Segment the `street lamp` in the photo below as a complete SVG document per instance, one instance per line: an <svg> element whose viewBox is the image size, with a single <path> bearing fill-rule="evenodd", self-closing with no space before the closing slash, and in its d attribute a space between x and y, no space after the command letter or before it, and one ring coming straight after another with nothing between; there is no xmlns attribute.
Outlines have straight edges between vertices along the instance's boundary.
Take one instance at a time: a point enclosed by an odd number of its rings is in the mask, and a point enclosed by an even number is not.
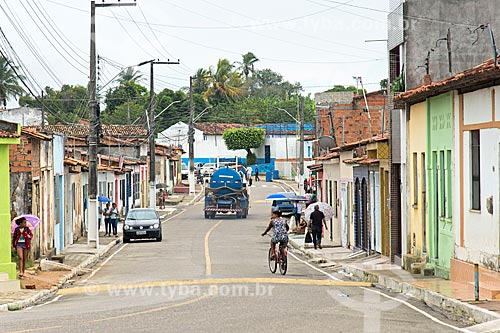
<svg viewBox="0 0 500 333"><path fill-rule="evenodd" d="M212 108L212 106L208 106L193 119L193 123L196 123L206 112L208 110Z"/></svg>
<svg viewBox="0 0 500 333"><path fill-rule="evenodd" d="M183 101L184 100L176 100L178 101L174 101L171 103L159 113L154 117L155 120L164 112L168 109L173 105L177 103L179 103Z"/></svg>
<svg viewBox="0 0 500 333"><path fill-rule="evenodd" d="M154 96L155 98L154 89L154 65L160 64L162 65L179 64L179 61L170 61L162 62L155 59L145 61L138 64L137 66L141 66L146 64L150 64L150 92L149 115L149 150L150 154L149 175L149 208L156 208L156 183L155 157L155 137L154 137L156 128L155 123L155 109Z"/></svg>
<svg viewBox="0 0 500 333"><path fill-rule="evenodd" d="M190 195L195 193L194 163L194 108L192 90L193 80L210 78L213 76L189 76L189 87L190 109L189 128L188 132L189 154L189 172L188 174L189 190Z"/></svg>

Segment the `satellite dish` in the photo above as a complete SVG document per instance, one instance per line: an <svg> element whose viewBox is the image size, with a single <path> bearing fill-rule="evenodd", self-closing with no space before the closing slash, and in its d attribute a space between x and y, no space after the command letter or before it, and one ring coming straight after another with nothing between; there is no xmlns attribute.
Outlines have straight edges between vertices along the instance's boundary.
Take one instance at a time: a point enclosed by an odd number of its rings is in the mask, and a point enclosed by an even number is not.
<svg viewBox="0 0 500 333"><path fill-rule="evenodd" d="M320 148L328 151L330 149L336 147L336 141L333 137L327 136L323 136L318 139L318 143Z"/></svg>

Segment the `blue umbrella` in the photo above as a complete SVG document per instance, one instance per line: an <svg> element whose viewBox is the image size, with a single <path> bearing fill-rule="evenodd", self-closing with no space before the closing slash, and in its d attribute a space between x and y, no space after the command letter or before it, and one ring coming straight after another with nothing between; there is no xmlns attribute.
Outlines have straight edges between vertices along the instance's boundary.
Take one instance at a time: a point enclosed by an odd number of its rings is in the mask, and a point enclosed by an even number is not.
<svg viewBox="0 0 500 333"><path fill-rule="evenodd" d="M288 198L289 200L294 201L308 201L308 199L304 196L294 195L296 196L292 196Z"/></svg>
<svg viewBox="0 0 500 333"><path fill-rule="evenodd" d="M274 193L269 195L264 199L267 200L290 200L290 197L295 196L295 193L291 192L281 192L277 193Z"/></svg>
<svg viewBox="0 0 500 333"><path fill-rule="evenodd" d="M111 199L107 198L109 197L103 196L98 196L98 201L101 202L111 202Z"/></svg>

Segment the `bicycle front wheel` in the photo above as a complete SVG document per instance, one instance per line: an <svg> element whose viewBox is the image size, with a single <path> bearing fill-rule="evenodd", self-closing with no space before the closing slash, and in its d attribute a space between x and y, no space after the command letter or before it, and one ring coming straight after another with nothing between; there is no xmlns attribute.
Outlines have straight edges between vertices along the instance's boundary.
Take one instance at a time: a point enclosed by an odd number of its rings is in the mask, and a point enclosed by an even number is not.
<svg viewBox="0 0 500 333"><path fill-rule="evenodd" d="M270 271L274 274L276 272L277 268L277 262L274 256L272 249L270 247L268 254L268 263Z"/></svg>

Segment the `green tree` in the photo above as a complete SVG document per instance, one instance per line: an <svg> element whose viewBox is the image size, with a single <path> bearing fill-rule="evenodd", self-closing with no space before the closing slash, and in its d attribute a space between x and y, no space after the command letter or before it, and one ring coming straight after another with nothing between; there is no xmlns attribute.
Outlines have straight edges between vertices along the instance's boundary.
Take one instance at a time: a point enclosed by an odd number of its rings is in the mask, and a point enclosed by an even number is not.
<svg viewBox="0 0 500 333"><path fill-rule="evenodd" d="M239 69L243 72L242 73L245 77L247 79L250 73L254 74L254 65L259 59L251 52L247 52L246 54L242 55L242 62L239 63L240 65Z"/></svg>
<svg viewBox="0 0 500 333"><path fill-rule="evenodd" d="M210 78L207 77L210 76L210 71L203 68L199 68L196 72L194 76L197 79L193 79L192 84L193 94L203 94L209 89L210 85Z"/></svg>
<svg viewBox="0 0 500 333"><path fill-rule="evenodd" d="M255 154L252 153L251 148L259 148L263 144L265 136L265 131L260 128L232 128L234 129L225 130L223 134L223 139L226 145L229 150L234 150L245 149L247 152L247 164L255 164Z"/></svg>
<svg viewBox="0 0 500 333"><path fill-rule="evenodd" d="M244 95L246 91L242 88L243 84L239 73L233 71L234 67L227 59L219 59L216 69L211 68L210 71L211 78L209 79L210 85L204 95L207 100L212 104L217 104L221 102L231 102Z"/></svg>
<svg viewBox="0 0 500 333"><path fill-rule="evenodd" d="M133 123L137 125L137 121L143 116L146 111L143 104L132 101L131 102L127 102L116 107L113 113L102 113L101 118L101 123L106 124L127 125Z"/></svg>
<svg viewBox="0 0 500 333"><path fill-rule="evenodd" d="M359 89L354 86L348 86L338 85L334 85L334 87L330 89L325 91L326 92L342 92L346 91L347 92L351 91L354 92L359 95L363 94L363 89ZM365 92L366 94L366 90L364 90Z"/></svg>
<svg viewBox="0 0 500 333"><path fill-rule="evenodd" d="M0 56L0 102L6 107L7 100L11 97L18 97L22 95L23 91L17 80L21 79L17 76L6 58Z"/></svg>
<svg viewBox="0 0 500 333"><path fill-rule="evenodd" d="M70 85L65 84L58 90L48 87L45 88L45 92L43 100L43 105L51 113L48 117L49 123L53 124L54 123L61 120L72 123L76 122L83 118L88 118L88 91L86 87L78 85ZM19 101L20 105L26 105L35 108L41 108L42 106L41 102L42 98L39 95L37 100L29 95L25 95L20 97Z"/></svg>
<svg viewBox="0 0 500 333"><path fill-rule="evenodd" d="M135 102L139 104L143 104L146 108L149 104L149 94L147 88L137 83L133 80L128 80L121 83L116 87L110 88L106 94L105 99L106 108L105 112L113 113L116 108L120 105L129 102Z"/></svg>

